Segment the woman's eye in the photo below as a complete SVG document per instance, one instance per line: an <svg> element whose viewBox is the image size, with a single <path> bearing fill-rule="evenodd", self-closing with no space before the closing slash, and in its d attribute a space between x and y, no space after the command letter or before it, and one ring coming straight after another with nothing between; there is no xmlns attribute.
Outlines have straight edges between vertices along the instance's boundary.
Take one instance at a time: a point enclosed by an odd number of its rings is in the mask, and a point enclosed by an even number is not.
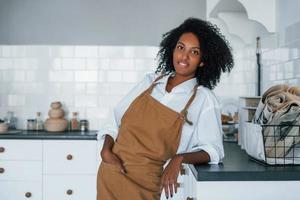
<svg viewBox="0 0 300 200"><path fill-rule="evenodd" d="M200 54L199 51L195 50L192 50L192 54L195 55L199 55Z"/></svg>
<svg viewBox="0 0 300 200"><path fill-rule="evenodd" d="M183 46L179 45L178 44L177 49L182 50L183 48Z"/></svg>

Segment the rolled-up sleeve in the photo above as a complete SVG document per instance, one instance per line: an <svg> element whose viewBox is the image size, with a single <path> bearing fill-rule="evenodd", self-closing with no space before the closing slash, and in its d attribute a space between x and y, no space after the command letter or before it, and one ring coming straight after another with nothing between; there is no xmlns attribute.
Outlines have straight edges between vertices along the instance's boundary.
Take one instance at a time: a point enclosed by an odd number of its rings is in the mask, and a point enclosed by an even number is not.
<svg viewBox="0 0 300 200"><path fill-rule="evenodd" d="M216 97L208 96L204 102L202 109L199 116L197 126L195 130L196 132L196 140L193 145L192 150L193 152L202 150L208 153L210 157L210 164L218 164L222 160L224 156L224 152L222 140L221 112L219 104L215 98Z"/></svg>

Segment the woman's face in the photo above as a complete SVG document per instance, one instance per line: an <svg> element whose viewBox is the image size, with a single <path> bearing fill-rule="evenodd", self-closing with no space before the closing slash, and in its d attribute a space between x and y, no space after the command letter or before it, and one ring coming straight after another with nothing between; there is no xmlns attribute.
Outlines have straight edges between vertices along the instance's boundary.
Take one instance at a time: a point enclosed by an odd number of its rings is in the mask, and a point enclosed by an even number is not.
<svg viewBox="0 0 300 200"><path fill-rule="evenodd" d="M203 66L202 62L200 65L201 59L200 43L199 41L195 34L189 32L181 35L179 39L173 52L173 65L175 69L176 73L176 75L179 75L188 79L189 78L193 78L197 69L197 67L201 67L199 65Z"/></svg>

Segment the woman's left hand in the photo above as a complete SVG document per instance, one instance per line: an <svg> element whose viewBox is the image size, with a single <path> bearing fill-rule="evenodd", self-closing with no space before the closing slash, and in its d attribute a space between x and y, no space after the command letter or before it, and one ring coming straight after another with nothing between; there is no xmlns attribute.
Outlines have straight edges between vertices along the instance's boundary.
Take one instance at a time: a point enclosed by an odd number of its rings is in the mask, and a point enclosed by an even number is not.
<svg viewBox="0 0 300 200"><path fill-rule="evenodd" d="M174 192L177 193L177 189L178 185L177 184L177 180L182 162L183 157L179 155L175 155L170 161L166 167L161 178L161 191L164 189L166 197L169 198L169 196L173 197Z"/></svg>

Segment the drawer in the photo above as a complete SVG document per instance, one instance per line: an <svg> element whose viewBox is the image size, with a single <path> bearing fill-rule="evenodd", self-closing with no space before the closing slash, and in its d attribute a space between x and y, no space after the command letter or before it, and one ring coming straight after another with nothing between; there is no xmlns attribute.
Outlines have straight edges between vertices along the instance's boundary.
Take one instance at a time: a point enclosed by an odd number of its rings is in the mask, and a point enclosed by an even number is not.
<svg viewBox="0 0 300 200"><path fill-rule="evenodd" d="M0 181L0 199L3 200L41 200L42 198L42 182L40 181Z"/></svg>
<svg viewBox="0 0 300 200"><path fill-rule="evenodd" d="M0 160L42 160L42 141L38 140L35 141L31 140L0 140Z"/></svg>
<svg viewBox="0 0 300 200"><path fill-rule="evenodd" d="M42 179L42 161L0 161L0 181L5 180L10 180L8 181L15 180L22 180L29 181L27 180L36 181L41 181Z"/></svg>
<svg viewBox="0 0 300 200"><path fill-rule="evenodd" d="M71 140L73 141L44 141L43 160L43 172L46 174L96 174L97 168L97 141L77 141Z"/></svg>
<svg viewBox="0 0 300 200"><path fill-rule="evenodd" d="M44 178L43 190L44 192L43 196L43 200L67 200L65 199L72 200L95 200L96 198L96 175L76 175L78 176L68 175L61 176L53 175L46 175Z"/></svg>

